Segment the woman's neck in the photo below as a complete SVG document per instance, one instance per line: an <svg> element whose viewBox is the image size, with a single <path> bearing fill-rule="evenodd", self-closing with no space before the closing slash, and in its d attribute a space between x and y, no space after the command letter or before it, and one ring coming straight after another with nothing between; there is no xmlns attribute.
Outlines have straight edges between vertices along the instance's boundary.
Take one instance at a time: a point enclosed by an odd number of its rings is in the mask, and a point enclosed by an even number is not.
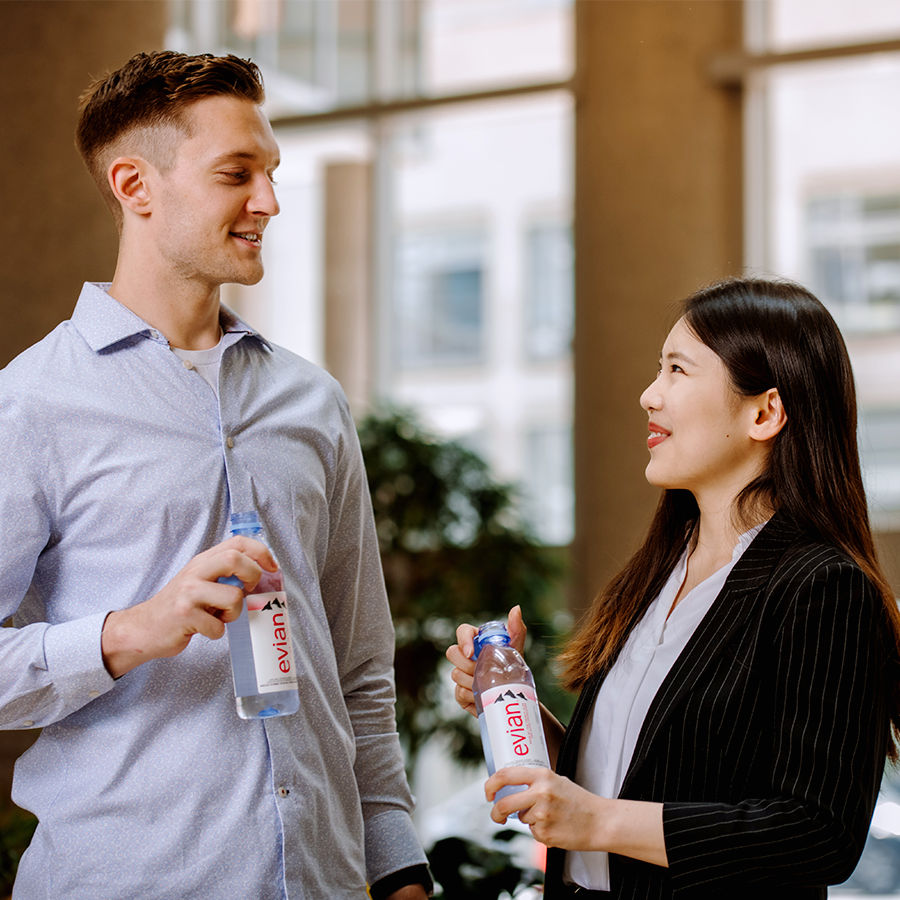
<svg viewBox="0 0 900 900"><path fill-rule="evenodd" d="M695 496L697 503L699 515L692 539L695 549L704 548L711 552L728 550L729 555L740 536L748 530L768 520L774 514L774 505L769 497L762 494L756 494L750 497L748 502L739 503L741 492L725 497Z"/></svg>
<svg viewBox="0 0 900 900"><path fill-rule="evenodd" d="M772 516L774 509L771 503L765 499L759 499L745 509L741 509L735 500L722 507L705 508L701 507L698 521L692 537L690 553L691 559L705 568L711 565L715 566L712 571L728 562L741 535L750 529L765 522Z"/></svg>
<svg viewBox="0 0 900 900"><path fill-rule="evenodd" d="M702 510L690 541L687 564L684 579L670 609L669 614L684 596L732 560L735 546L743 533L767 520L773 512L768 504L755 504L753 512L740 515L734 502L721 510Z"/></svg>

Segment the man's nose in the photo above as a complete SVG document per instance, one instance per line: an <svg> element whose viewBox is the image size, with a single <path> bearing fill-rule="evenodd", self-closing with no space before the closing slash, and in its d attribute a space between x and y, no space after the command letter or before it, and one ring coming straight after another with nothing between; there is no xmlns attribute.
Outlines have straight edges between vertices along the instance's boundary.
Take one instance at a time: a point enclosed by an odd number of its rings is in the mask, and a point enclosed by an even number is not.
<svg viewBox="0 0 900 900"><path fill-rule="evenodd" d="M256 188L250 202L250 210L252 214L257 217L271 217L276 215L280 212L280 207L275 192L273 184L267 179L258 179Z"/></svg>

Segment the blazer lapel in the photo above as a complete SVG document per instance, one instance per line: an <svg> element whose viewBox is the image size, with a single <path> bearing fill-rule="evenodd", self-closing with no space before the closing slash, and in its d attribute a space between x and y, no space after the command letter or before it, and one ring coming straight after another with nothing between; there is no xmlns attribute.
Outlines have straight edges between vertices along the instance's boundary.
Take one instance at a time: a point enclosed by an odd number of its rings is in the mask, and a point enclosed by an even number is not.
<svg viewBox="0 0 900 900"><path fill-rule="evenodd" d="M748 621L758 607L758 594L770 578L775 566L790 542L796 535L796 529L782 516L776 514L754 540L735 566L709 611L700 623L655 695L643 724L620 794L624 796L648 755L653 744L671 716L677 712L681 699L703 681L705 674L719 655L726 651L730 635Z"/></svg>

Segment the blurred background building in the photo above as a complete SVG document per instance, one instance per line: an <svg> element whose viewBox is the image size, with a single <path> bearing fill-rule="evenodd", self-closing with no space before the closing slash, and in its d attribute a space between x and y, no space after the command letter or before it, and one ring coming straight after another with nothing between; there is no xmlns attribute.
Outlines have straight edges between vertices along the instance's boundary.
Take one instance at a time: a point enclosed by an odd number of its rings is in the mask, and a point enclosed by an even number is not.
<svg viewBox="0 0 900 900"><path fill-rule="evenodd" d="M461 439L487 457L499 477L519 483L533 530L547 544L574 548L573 606L581 608L642 531L654 494L642 482L643 436L636 396L651 376L674 301L702 283L739 272L786 274L811 286L833 309L851 346L862 400L861 443L873 514L892 579L900 580L900 126L890 103L900 85L900 9L890 0L753 0L688 4L672 0L258 0L34 0L4 4L3 96L9 117L3 130L7 311L0 361L4 362L68 314L81 279L110 276L115 234L71 145L76 98L89 79L142 48L230 51L253 57L266 73L268 105L285 158L278 176L282 213L267 236L267 278L255 288L230 288L226 299L274 339L327 367L341 380L357 412L384 401L415 409L435 433Z"/></svg>
<svg viewBox="0 0 900 900"><path fill-rule="evenodd" d="M900 5L891 0L328 0L28 0L0 3L0 89L6 118L0 138L4 246L0 366L69 315L82 281L111 278L115 255L115 230L72 146L77 97L88 81L142 49L233 52L256 59L267 78L268 107L283 154L278 190L283 212L266 234L266 278L255 288L229 287L226 300L274 340L325 366L340 379L357 413L387 402L413 408L435 433L460 439L487 457L498 477L519 483L530 524L541 541L572 553L571 606L576 614L629 554L651 513L657 494L644 483L645 417L636 400L652 375L677 300L701 285L733 273L782 274L807 284L828 304L844 331L856 369L861 405L860 445L880 551L892 582L900 594L900 115Z"/></svg>
<svg viewBox="0 0 900 900"><path fill-rule="evenodd" d="M573 531L571 339L573 322L572 141L573 8L570 0L438 0L434 2L295 2L279 0L238 0L234 3L173 0L167 45L193 52L213 47L250 55L264 68L269 93L268 110L277 124L283 157L277 186L284 213L266 257L268 276L258 287L231 289L227 300L298 352L330 367L341 380L358 410L384 400L415 409L435 432L464 441L490 459L498 476L521 483L532 523L540 539L557 546L570 543Z"/></svg>

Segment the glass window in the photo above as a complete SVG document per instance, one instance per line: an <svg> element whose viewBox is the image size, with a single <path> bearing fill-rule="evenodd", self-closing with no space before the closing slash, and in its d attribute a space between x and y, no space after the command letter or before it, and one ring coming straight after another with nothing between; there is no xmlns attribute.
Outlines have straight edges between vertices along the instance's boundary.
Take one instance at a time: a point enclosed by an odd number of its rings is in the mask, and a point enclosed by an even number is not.
<svg viewBox="0 0 900 900"><path fill-rule="evenodd" d="M530 227L527 232L525 254L527 270L526 283L526 297L525 348L527 356L534 360L555 359L568 356L571 350L574 322L573 253L571 229L568 225L557 223L542 223Z"/></svg>
<svg viewBox="0 0 900 900"><path fill-rule="evenodd" d="M283 152L277 190L282 211L266 233L266 278L251 289L229 285L224 298L272 339L326 367L331 361L356 410L377 399L414 409L428 429L456 440L479 435L479 447L498 478L524 485L536 470L553 489L542 502L553 506L553 526L541 504L528 506L533 521L547 540L567 540L572 531L572 470L568 447L572 404L572 284L571 211L572 103L570 91L545 86L572 76L572 0L173 0L169 47L193 52L221 48L255 59L265 75L268 112ZM327 176L347 162L367 168L369 202L362 203L350 182ZM331 238L360 214L369 220L338 248L354 269L350 274L335 259ZM324 297L347 299L358 320L336 317ZM518 92L509 98L467 98L467 93L508 88ZM386 110L384 105L410 98L423 99L417 111ZM534 464L536 437L544 428L556 435ZM330 112L329 125L303 121L303 113ZM453 104L431 103L428 97L456 94Z"/></svg>
<svg viewBox="0 0 900 900"><path fill-rule="evenodd" d="M468 92L568 78L572 75L572 0L220 0L171 0L171 26L168 41L170 48L197 51L222 46L239 55L253 57L265 73L272 115L321 111L387 100Z"/></svg>
<svg viewBox="0 0 900 900"><path fill-rule="evenodd" d="M525 475L523 480L528 514L538 539L548 544L559 546L569 543L573 538L574 496L570 486L573 478L572 463L573 448L571 427L566 425L539 425L525 432Z"/></svg>
<svg viewBox="0 0 900 900"><path fill-rule="evenodd" d="M424 93L455 93L523 82L548 81L567 78L572 73L572 55L571 0L423 0L422 27L423 59L422 88Z"/></svg>
<svg viewBox="0 0 900 900"><path fill-rule="evenodd" d="M772 66L751 78L748 96L748 268L791 277L810 287L830 309L844 333L856 375L862 429L873 415L879 423L860 443L874 527L888 530L900 515L900 497L891 486L890 422L900 422L900 253L900 119L892 113L900 90L900 54L875 53L849 58ZM812 27L817 18L810 4L775 0L768 5L777 15L783 6L802 6ZM851 25L856 16L856 5L844 7L844 17Z"/></svg>
<svg viewBox="0 0 900 900"><path fill-rule="evenodd" d="M814 196L808 201L804 229L808 246L811 283L816 286L822 300L830 305L846 332L900 330L900 196L891 193L865 194L848 192L838 196Z"/></svg>
<svg viewBox="0 0 900 900"><path fill-rule="evenodd" d="M874 514L884 527L900 530L900 407L888 408L871 408L863 410L860 419L860 445L867 463L865 473L868 491L873 500ZM895 372L900 370L900 354L897 355Z"/></svg>
<svg viewBox="0 0 900 900"><path fill-rule="evenodd" d="M855 0L851 4L844 0L775 0L766 4L767 20L767 45L771 50L788 50L813 46L823 46L867 42L896 38L900 29L900 6L893 0Z"/></svg>
<svg viewBox="0 0 900 900"><path fill-rule="evenodd" d="M538 471L540 484L554 485L552 498L528 505L529 520L544 540L571 539L573 493L570 448L545 453L537 469L533 463L534 434L545 428L567 435L571 428L572 365L571 361L572 293L570 217L571 102L568 95L552 93L500 102L466 104L393 121L383 141L389 170L382 182L390 224L387 253L394 269L385 295L393 310L389 327L378 332L379 356L390 364L383 369L382 394L419 412L429 428L454 439L478 432L486 458L499 478L526 486ZM555 509L551 524L545 504Z"/></svg>
<svg viewBox="0 0 900 900"><path fill-rule="evenodd" d="M393 324L393 338L396 349L394 359L398 368L480 363L483 355L483 296L485 241L481 231L450 230L403 234L398 244L396 270L397 299Z"/></svg>

